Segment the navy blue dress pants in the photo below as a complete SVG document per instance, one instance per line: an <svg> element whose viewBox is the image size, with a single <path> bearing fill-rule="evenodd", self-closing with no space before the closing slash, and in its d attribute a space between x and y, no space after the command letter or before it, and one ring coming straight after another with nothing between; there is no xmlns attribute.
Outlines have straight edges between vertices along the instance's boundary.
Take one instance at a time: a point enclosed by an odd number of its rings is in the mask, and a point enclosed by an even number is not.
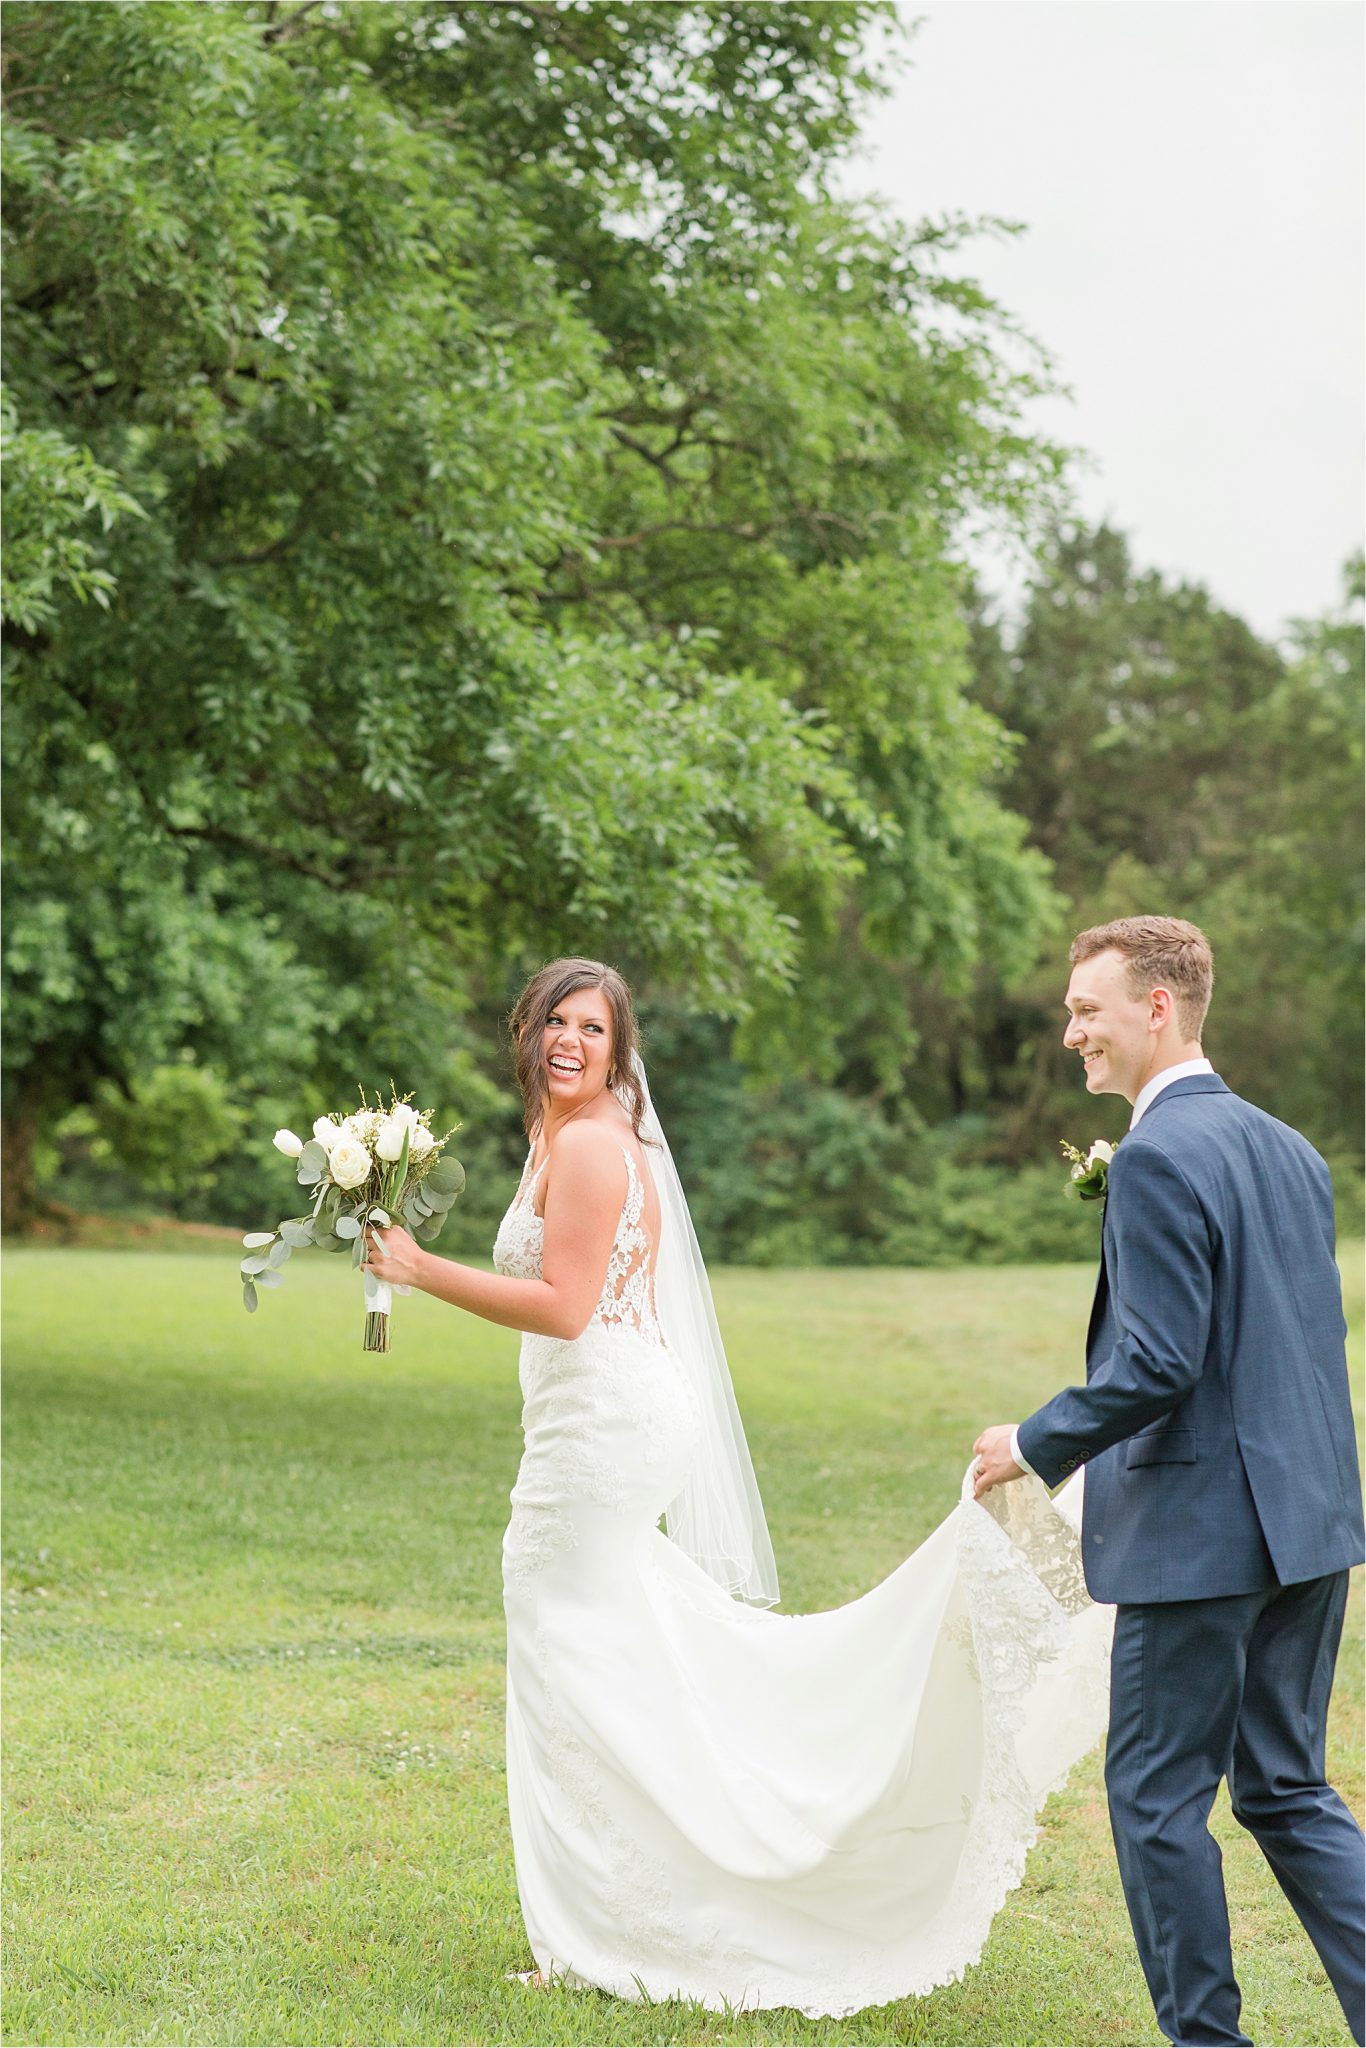
<svg viewBox="0 0 1366 2048"><path fill-rule="evenodd" d="M1358 2044L1363 2042L1366 1857L1361 1830L1325 1777L1325 1724L1347 1596L1347 1572L1221 1599L1119 1606L1116 1617L1106 1784L1118 1861L1137 1946L1160 2029L1175 2044L1242 2044L1251 2039L1240 2027L1241 1996L1233 1968L1221 1854L1206 1825L1221 1780L1227 1777L1234 1816L1254 1837L1320 1957Z"/></svg>

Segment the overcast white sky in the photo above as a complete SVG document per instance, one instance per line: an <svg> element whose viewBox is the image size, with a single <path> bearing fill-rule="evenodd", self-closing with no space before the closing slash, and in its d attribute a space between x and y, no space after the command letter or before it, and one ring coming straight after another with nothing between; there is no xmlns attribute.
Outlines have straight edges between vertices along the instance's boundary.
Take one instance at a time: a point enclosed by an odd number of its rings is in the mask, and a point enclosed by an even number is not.
<svg viewBox="0 0 1366 2048"><path fill-rule="evenodd" d="M1036 423L1098 459L1080 494L1088 516L1108 516L1131 533L1140 562L1198 580L1265 634L1337 601L1340 563L1362 538L1366 243L1362 89L1365 12L1354 0L933 0L919 7L903 3L903 15L922 21L892 98L875 111L846 189L880 192L904 218L958 211L1023 219L1029 232L1013 241L976 238L958 260L1047 345L1075 400L1035 408Z"/></svg>

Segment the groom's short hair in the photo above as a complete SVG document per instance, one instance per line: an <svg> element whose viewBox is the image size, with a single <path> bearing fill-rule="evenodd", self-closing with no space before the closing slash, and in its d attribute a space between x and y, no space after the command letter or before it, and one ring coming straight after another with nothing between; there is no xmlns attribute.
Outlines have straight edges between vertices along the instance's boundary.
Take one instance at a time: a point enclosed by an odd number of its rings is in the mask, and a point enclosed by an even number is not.
<svg viewBox="0 0 1366 2048"><path fill-rule="evenodd" d="M1074 966L1107 949L1121 953L1126 961L1129 992L1137 999L1159 985L1172 991L1178 1023L1186 1040L1199 1039L1213 991L1213 957L1208 939L1196 925L1178 918L1158 916L1133 916L1083 930L1073 941L1069 959Z"/></svg>

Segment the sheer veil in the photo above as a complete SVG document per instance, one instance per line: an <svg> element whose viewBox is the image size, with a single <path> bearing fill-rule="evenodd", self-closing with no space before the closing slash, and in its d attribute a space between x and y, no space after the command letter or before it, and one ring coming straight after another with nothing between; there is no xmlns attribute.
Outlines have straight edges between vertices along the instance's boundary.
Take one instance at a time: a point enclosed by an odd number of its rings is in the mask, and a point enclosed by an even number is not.
<svg viewBox="0 0 1366 2048"><path fill-rule="evenodd" d="M729 1592L757 1605L772 1606L780 1599L777 1572L762 1503L715 1314L709 1281L677 1170L651 1098L643 1063L633 1054L633 1066L647 1105L640 1129L661 1206L661 1236L655 1274L656 1306L666 1345L688 1372L702 1417L698 1455L679 1494L664 1513L667 1533L695 1562Z"/></svg>

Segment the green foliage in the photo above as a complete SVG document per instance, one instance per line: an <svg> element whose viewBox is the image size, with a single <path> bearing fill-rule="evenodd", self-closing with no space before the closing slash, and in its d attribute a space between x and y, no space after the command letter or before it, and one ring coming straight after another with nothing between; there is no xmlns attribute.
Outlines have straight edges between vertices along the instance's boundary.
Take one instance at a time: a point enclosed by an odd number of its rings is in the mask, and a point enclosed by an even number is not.
<svg viewBox="0 0 1366 2048"><path fill-rule="evenodd" d="M1043 876L992 793L1003 738L969 707L952 540L965 518L1027 522L1049 495L1058 458L1021 435L1017 410L1042 373L1006 369L1003 315L973 286L949 276L952 231L902 229L828 197L828 173L874 83L859 52L880 6L308 7L16 3L7 14L10 158L5 283L14 469L15 620L8 671L10 783L45 792L11 823L11 870L52 950L21 961L23 1040L6 1082L16 1130L173 1050L196 975L171 946L147 973L147 1021L125 1032L58 850L79 837L82 864L133 876L102 908L116 956L138 956L170 895L324 971L342 910L388 954L434 948L461 1006L555 949L597 950L732 1013L813 968L825 933L853 929L866 953L965 974L988 946L1024 944L1045 911ZM291 993L271 969L250 977L253 1034L286 1036L321 1090L350 991ZM367 1055L394 1032L371 964Z"/></svg>
<svg viewBox="0 0 1366 2048"><path fill-rule="evenodd" d="M1085 925L1148 909L1191 918L1208 932L1215 950L1216 988L1204 1043L1231 1086L1305 1132L1326 1151L1360 1162L1362 1108L1360 1059L1362 818L1360 805L1363 648L1360 562L1349 565L1342 609L1296 628L1284 650L1266 644L1200 589L1134 569L1123 537L1106 528L1064 534L1038 576L1022 632L1012 644L981 620L976 633L979 694L986 707L1023 737L1006 790L1068 899L1066 928L1011 990L984 976L971 1003L951 1011L944 1042L956 1045L963 1105L995 1115L998 1157L1034 1158L1076 1125L1077 1089L1071 1060L1060 1047L1066 935Z"/></svg>
<svg viewBox="0 0 1366 2048"><path fill-rule="evenodd" d="M881 81L865 52L891 13L865 2L557 5L123 5L14 0L7 10L5 759L6 1215L29 1214L38 1147L70 1196L244 1219L279 1211L268 1131L399 1075L459 1136L472 1181L449 1226L457 1250L485 1250L517 1161L520 1123L493 1045L525 967L563 949L615 958L647 996L661 1082L705 1241L735 1258L1006 1257L1080 1251L1039 1180L1013 1193L997 1168L1054 1165L1059 1138L1092 1139L1056 1036L1067 931L1154 902L1204 924L1220 962L1210 1047L1232 1084L1358 1162L1360 615L1350 607L1270 648L1200 591L1136 571L1118 534L1065 531L1042 559L1022 632L1009 641L977 608L959 559L962 534L994 521L1028 540L1061 510L1061 455L1020 425L1049 365L960 267L961 222L901 224L832 197L832 171ZM190 1055L245 1134L177 1176L135 1137L136 1111Z"/></svg>
<svg viewBox="0 0 1366 2048"><path fill-rule="evenodd" d="M107 609L115 578L108 569L94 566L94 542L81 530L95 514L105 533L120 514L141 513L141 507L112 471L96 462L87 448L74 446L53 430L19 430L11 397L0 390L0 494L7 540L0 569L0 608L4 618L31 635L56 615L58 592L82 602L91 598Z"/></svg>
<svg viewBox="0 0 1366 2048"><path fill-rule="evenodd" d="M137 1079L127 1097L105 1080L97 1085L92 1106L71 1111L57 1133L58 1139L88 1139L90 1158L97 1166L116 1162L146 1191L179 1199L205 1191L214 1185L213 1169L224 1155L242 1144L248 1120L246 1109L232 1099L221 1075L183 1059L175 1064L159 1065Z"/></svg>
<svg viewBox="0 0 1366 2048"><path fill-rule="evenodd" d="M987 1265L1096 1256L1100 1216L1068 1200L1068 1170L1053 1145L1050 1161L1017 1172L982 1160L992 1135L985 1117L927 1129L907 1095L854 1094L848 1085L821 1085L797 1075L755 1078L725 1048L721 1026L653 1015L646 1018L652 1089L679 1165L704 1252L710 1261L761 1266ZM1072 1107L1069 1127L1116 1138L1123 1124L1116 1105Z"/></svg>

